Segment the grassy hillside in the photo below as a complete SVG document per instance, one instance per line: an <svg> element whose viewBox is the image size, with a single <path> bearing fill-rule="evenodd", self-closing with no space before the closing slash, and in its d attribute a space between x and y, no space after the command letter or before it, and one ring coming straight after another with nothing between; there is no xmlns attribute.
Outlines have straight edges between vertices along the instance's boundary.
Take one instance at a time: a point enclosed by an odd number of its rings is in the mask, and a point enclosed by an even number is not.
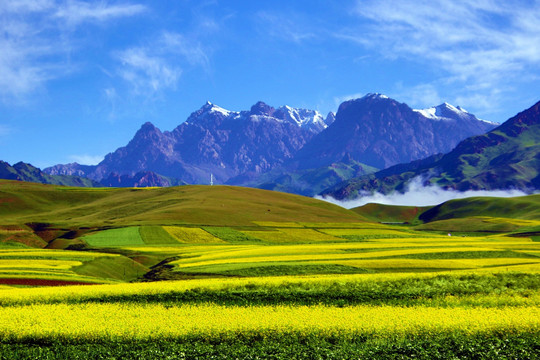
<svg viewBox="0 0 540 360"><path fill-rule="evenodd" d="M133 225L176 225L181 224L250 226L255 221L277 221L356 222L366 220L356 213L325 202L301 196L255 189L226 186L187 186L164 188L136 188L122 189L100 188L95 189L62 187L12 181L0 181L0 216L3 224L16 224L45 223L55 227L78 228L123 227Z"/></svg>
<svg viewBox="0 0 540 360"><path fill-rule="evenodd" d="M1 359L70 358L215 358L336 359L458 358L469 359L535 358L540 347L540 239L533 235L509 236L503 233L538 223L538 196L512 199L473 199L450 202L423 212L430 222L419 226L387 225L365 220L415 221L423 208L370 205L351 211L314 199L262 190L221 186L190 186L150 189L84 189L5 181L0 183L0 354ZM430 232L425 229L441 231L450 225L476 233L483 225L503 234L461 234L457 236Z"/></svg>
<svg viewBox="0 0 540 360"><path fill-rule="evenodd" d="M376 172L378 169L358 162L351 159L350 161L334 163L328 166L312 169L296 170L287 172L282 169L274 171L260 177L253 181L249 181L240 185L250 186L270 190L299 194L311 197L326 189L349 179Z"/></svg>
<svg viewBox="0 0 540 360"><path fill-rule="evenodd" d="M424 212L419 216L420 220L427 222L458 218L474 217L478 216L501 217L516 219L533 220L540 219L540 194L510 198L480 197L452 200L431 208Z"/></svg>
<svg viewBox="0 0 540 360"><path fill-rule="evenodd" d="M218 186L191 186L151 189L95 189L69 188L0 181L0 358L273 358L277 359L410 358L481 358L485 359L535 358L540 347L540 239L533 235L507 236L509 226L537 225L537 196L513 199L474 199L440 205L433 214L433 221L419 226L389 225L366 221L362 215L313 199L261 190ZM422 208L370 205L355 211L377 220L416 220ZM449 224L475 233L482 226L490 226L503 234L443 234L417 230L424 226L439 231ZM483 211L490 216L469 217Z"/></svg>
<svg viewBox="0 0 540 360"><path fill-rule="evenodd" d="M351 210L372 221L379 222L394 222L411 223L418 220L418 216L432 207L403 206L389 205L370 203L363 206L351 209Z"/></svg>
<svg viewBox="0 0 540 360"><path fill-rule="evenodd" d="M89 276L105 282L142 279L157 280L183 278L324 274L348 274L378 272L426 272L456 270L478 270L486 265L492 268L536 264L537 244L534 232L540 230L539 212L540 195L512 199L478 198L451 201L432 208L389 206L369 204L353 211L310 198L258 189L223 186L185 186L170 188L93 189L63 187L21 182L3 181L0 185L0 247L10 251L10 261L26 260L24 247L48 248L42 253L31 253L43 266L36 272L32 264L7 262L1 279L12 275L51 279L81 281L77 276ZM532 233L521 240L488 237L449 238L446 231L458 234L485 232L507 233L511 232ZM85 254L97 254L82 262L63 264L62 249L83 250ZM423 225L413 227L384 225L379 222L402 222L415 223L425 221ZM45 261L59 261L58 268ZM497 260L485 262L486 256ZM20 251L12 252L16 247L23 247Z"/></svg>

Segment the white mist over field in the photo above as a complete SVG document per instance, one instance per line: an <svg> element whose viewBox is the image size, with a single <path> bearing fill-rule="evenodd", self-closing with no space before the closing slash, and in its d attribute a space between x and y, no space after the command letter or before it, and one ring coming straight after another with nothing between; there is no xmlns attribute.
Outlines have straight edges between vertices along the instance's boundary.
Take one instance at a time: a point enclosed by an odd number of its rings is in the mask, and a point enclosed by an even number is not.
<svg viewBox="0 0 540 360"><path fill-rule="evenodd" d="M386 195L379 193L361 195L357 199L340 201L330 197L326 197L316 196L317 199L323 200L340 206L348 209L364 205L370 203L376 203L390 205L421 206L430 206L439 204L449 200L473 197L514 197L527 195L527 193L517 190L474 190L462 192L455 190L446 190L434 185L426 186L422 185L422 180L419 176L410 181L406 188L405 193L394 193Z"/></svg>

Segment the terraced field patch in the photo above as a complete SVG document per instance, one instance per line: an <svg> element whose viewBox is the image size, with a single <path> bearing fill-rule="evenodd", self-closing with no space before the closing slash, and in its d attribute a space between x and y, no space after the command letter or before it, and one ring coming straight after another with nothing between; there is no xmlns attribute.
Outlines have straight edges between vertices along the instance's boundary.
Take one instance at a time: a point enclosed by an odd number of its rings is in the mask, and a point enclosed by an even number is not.
<svg viewBox="0 0 540 360"><path fill-rule="evenodd" d="M253 243L244 245L206 245L172 248L167 250L169 256L178 258L167 263L173 266L172 273L191 274L214 276L267 276L308 274L310 270L315 274L334 273L398 272L422 272L475 271L487 268L512 270L518 267L525 267L530 271L539 271L540 259L533 251L540 250L539 246L528 238L485 237L453 237L443 236L419 238L378 239L374 238L367 242L330 242L338 238L328 238L323 229L274 228L264 231L241 231L252 237L256 236L265 240L264 244ZM358 233L359 229L329 229L345 233ZM294 236L298 236L296 242L284 242ZM309 234L312 244L307 240L307 236L299 238L303 234Z"/></svg>
<svg viewBox="0 0 540 360"><path fill-rule="evenodd" d="M148 245L165 245L169 244L176 245L180 242L174 237L161 226L140 226L139 230L141 237L144 243Z"/></svg>
<svg viewBox="0 0 540 360"><path fill-rule="evenodd" d="M234 244L259 243L263 240L249 235L239 230L229 227L215 227L205 226L203 229L212 235L226 242Z"/></svg>
<svg viewBox="0 0 540 360"><path fill-rule="evenodd" d="M128 227L116 229L105 230L89 235L83 237L82 239L91 246L100 247L113 247L137 245L144 245L144 242L139 231L139 227L132 226L134 227Z"/></svg>
<svg viewBox="0 0 540 360"><path fill-rule="evenodd" d="M245 230L241 232L247 236L253 238L258 238L267 242L275 244L282 243L299 243L322 242L326 241L329 242L338 242L343 240L334 236L323 233L314 229L298 228L274 228L266 231L252 230Z"/></svg>
<svg viewBox="0 0 540 360"><path fill-rule="evenodd" d="M415 226L398 224L403 208L387 216L399 220L391 225L364 221L367 217L317 200L284 194L224 186L205 186L150 189L79 189L0 181L2 195L10 199L9 207L0 208L3 223L0 227L0 358L263 358L386 359L407 358L430 359L537 359L540 346L540 252L533 196L526 212L519 207L494 211L492 200L482 200L491 213L479 219L478 206L467 211L467 217L454 218L459 209L452 206L437 215L437 222ZM523 214L525 221L497 217ZM90 283L106 285L75 286Z"/></svg>
<svg viewBox="0 0 540 360"><path fill-rule="evenodd" d="M189 227L167 226L163 226L164 230L177 240L178 242L187 244L210 243L223 243L224 241L214 236L201 228L195 227L191 228Z"/></svg>
<svg viewBox="0 0 540 360"><path fill-rule="evenodd" d="M0 283L16 285L43 286L48 286L52 284L89 283L108 283L121 280L130 280L144 274L147 270L144 266L134 262L130 259L116 254L108 254L96 252L87 252L58 250L36 249L0 249Z"/></svg>

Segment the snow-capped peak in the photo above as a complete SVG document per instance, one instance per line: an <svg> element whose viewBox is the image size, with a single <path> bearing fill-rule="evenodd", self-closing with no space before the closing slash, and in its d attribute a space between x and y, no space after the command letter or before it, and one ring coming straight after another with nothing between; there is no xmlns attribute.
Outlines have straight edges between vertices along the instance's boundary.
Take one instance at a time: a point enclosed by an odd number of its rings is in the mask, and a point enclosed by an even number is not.
<svg viewBox="0 0 540 360"><path fill-rule="evenodd" d="M454 117L451 113L456 114L459 118L461 115L468 114L469 116L469 113L460 109L460 107L456 107L446 102L437 106L432 107L424 109L415 109L413 110L423 115L424 117L435 120L439 120L450 119Z"/></svg>
<svg viewBox="0 0 540 360"><path fill-rule="evenodd" d="M219 113L223 114L224 116L228 116L232 114L234 112L225 109L219 106L214 104L209 101L207 101L205 105L203 107L205 110L205 112L216 113L216 112Z"/></svg>
<svg viewBox="0 0 540 360"><path fill-rule="evenodd" d="M414 109L414 111L419 113L425 117L432 120L439 121L443 120L448 121L461 119L462 120L474 120L483 122L488 123L494 125L499 125L496 123L480 119L463 108L459 106L454 106L444 101L444 103L430 108L424 109Z"/></svg>
<svg viewBox="0 0 540 360"><path fill-rule="evenodd" d="M383 94L379 93L368 93L362 98L371 99L389 99L389 97Z"/></svg>
<svg viewBox="0 0 540 360"><path fill-rule="evenodd" d="M320 131L327 127L323 117L318 111L299 108L294 108L286 105L278 108L274 116L293 123L301 127L309 128L318 131Z"/></svg>

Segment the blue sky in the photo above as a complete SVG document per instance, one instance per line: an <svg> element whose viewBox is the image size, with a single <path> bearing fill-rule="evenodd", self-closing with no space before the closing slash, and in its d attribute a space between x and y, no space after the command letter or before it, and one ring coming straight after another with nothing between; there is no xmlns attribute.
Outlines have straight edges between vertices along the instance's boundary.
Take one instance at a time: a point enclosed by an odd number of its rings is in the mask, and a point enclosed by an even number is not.
<svg viewBox="0 0 540 360"><path fill-rule="evenodd" d="M409 1L362 0L258 1L158 1L0 0L0 159L12 163L24 161L40 167L69 162L96 163L106 154L127 143L144 122L150 121L163 130L172 130L208 100L230 110L245 110L260 99L273 106L286 105L316 109L324 113L336 110L341 101L371 92L380 92L418 109L446 102L463 107L483 119L501 122L536 103L540 96L540 1L449 0Z"/></svg>

